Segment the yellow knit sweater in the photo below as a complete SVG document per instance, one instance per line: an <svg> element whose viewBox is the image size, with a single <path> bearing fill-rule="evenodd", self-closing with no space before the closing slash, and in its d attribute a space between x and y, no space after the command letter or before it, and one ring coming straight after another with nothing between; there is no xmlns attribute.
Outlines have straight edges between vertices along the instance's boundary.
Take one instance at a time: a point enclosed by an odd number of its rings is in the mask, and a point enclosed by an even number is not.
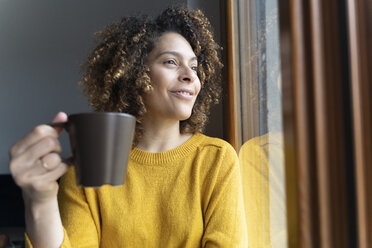
<svg viewBox="0 0 372 248"><path fill-rule="evenodd" d="M238 160L235 150L225 141L215 138L211 138L198 133L182 145L172 150L159 153L150 153L134 148L131 152L125 184L119 187L114 187L106 185L96 189L92 188L76 188L74 171L72 167L63 177L60 185L59 200L61 216L65 232L63 247L203 247L247 247L247 238L241 180Z"/></svg>

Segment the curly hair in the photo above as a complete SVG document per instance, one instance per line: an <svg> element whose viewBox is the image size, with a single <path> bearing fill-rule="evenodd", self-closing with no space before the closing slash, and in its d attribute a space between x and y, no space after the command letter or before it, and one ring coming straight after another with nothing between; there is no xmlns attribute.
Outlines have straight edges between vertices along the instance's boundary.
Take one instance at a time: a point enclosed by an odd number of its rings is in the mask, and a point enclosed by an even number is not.
<svg viewBox="0 0 372 248"><path fill-rule="evenodd" d="M214 40L210 23L200 10L192 10L179 6L167 8L156 18L152 19L146 16L126 17L122 18L120 22L112 24L95 34L98 44L82 67L85 73L79 83L85 93L88 97L88 101L95 111L116 112L124 112L134 115L137 121L134 141L134 145L137 144L143 133L142 121L147 108L144 103L144 94L152 90L149 69L145 63L147 57L154 47L158 38L166 32L176 32L183 36L190 44L198 60L198 74L201 84L201 89L193 107L191 116L187 119L180 122L180 133L187 133L202 132L206 124L211 105L218 103L221 90L221 72L222 64L219 57L220 47Z"/></svg>

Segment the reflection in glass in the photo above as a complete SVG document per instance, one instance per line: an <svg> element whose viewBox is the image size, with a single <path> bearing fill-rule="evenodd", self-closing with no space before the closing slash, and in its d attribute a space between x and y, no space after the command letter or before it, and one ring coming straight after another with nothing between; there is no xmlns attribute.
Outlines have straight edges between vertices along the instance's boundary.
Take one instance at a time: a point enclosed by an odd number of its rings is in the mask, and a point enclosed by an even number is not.
<svg viewBox="0 0 372 248"><path fill-rule="evenodd" d="M239 153L242 174L248 232L249 247L287 247L286 217L283 143L281 111L281 88L278 24L278 13L277 0L238 0L239 38L240 73L242 136L243 143Z"/></svg>

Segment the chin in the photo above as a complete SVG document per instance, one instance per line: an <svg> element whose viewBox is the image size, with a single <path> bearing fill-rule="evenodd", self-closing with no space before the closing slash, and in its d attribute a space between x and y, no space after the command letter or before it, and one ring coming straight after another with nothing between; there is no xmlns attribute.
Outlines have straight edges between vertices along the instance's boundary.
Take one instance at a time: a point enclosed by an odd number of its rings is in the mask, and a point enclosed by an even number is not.
<svg viewBox="0 0 372 248"><path fill-rule="evenodd" d="M191 116L190 114L189 116L182 118L179 119L180 121L184 121L190 118Z"/></svg>
<svg viewBox="0 0 372 248"><path fill-rule="evenodd" d="M184 121L190 118L191 116L191 111L190 113L180 116L179 119L180 121Z"/></svg>

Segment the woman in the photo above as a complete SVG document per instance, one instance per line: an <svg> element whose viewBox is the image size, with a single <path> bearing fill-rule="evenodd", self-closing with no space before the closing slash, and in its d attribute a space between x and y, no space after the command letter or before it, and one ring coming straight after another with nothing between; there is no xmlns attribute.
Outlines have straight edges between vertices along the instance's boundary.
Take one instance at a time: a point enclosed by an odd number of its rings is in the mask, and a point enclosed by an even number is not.
<svg viewBox="0 0 372 248"><path fill-rule="evenodd" d="M60 131L45 125L38 126L12 147L11 152L10 170L17 184L22 188L26 210L26 236L28 246L45 247L114 247L247 247L245 218L237 154L229 144L221 140L200 134L205 125L210 106L219 96L219 73L221 66L217 53L219 48L213 39L209 22L201 12L180 8L169 8L154 20L143 17L124 18L118 23L109 26L99 33L100 42L85 64L86 72L80 84L89 98L89 103L98 111L128 112L137 118L136 132L125 184L121 187L103 186L97 189L76 187L73 167L67 168L58 154L61 149L57 138ZM52 121L66 121L66 114L60 112ZM63 175L59 187L56 180Z"/></svg>

